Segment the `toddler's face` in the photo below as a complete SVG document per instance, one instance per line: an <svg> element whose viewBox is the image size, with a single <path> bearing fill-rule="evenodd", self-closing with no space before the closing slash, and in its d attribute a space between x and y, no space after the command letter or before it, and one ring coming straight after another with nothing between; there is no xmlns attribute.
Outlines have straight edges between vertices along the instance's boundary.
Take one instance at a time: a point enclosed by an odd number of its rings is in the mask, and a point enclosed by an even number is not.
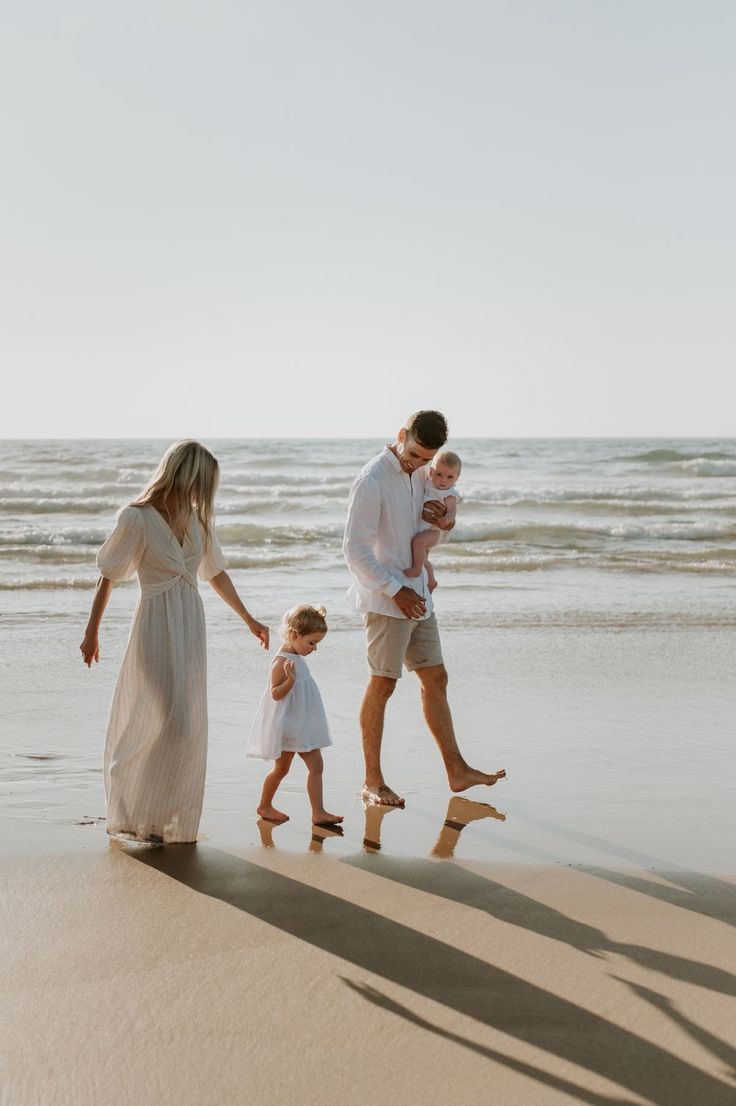
<svg viewBox="0 0 736 1106"><path fill-rule="evenodd" d="M324 637L325 633L314 633L293 637L291 641L292 646L297 654L301 656L307 656L315 651L319 643Z"/></svg>
<svg viewBox="0 0 736 1106"><path fill-rule="evenodd" d="M430 466L430 478L435 488L442 490L446 490L452 487L457 481L460 474L459 469L441 462L434 466Z"/></svg>

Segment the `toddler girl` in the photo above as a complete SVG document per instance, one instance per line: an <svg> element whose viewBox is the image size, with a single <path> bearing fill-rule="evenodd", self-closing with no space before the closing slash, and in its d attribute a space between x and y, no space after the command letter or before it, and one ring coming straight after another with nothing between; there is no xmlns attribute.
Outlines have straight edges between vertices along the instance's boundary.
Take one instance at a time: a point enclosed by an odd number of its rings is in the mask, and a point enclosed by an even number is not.
<svg viewBox="0 0 736 1106"><path fill-rule="evenodd" d="M321 749L333 743L319 690L309 671L305 658L314 651L327 632L324 608L302 604L285 613L281 626L282 644L272 663L269 684L262 697L247 745L247 756L275 760L274 768L265 779L257 812L261 818L279 824L288 820L288 815L275 808L272 803L278 787L290 769L294 757L298 752L308 769L307 790L312 810L312 823L324 826L342 822L343 816L332 814L324 809L322 779L323 765Z"/></svg>

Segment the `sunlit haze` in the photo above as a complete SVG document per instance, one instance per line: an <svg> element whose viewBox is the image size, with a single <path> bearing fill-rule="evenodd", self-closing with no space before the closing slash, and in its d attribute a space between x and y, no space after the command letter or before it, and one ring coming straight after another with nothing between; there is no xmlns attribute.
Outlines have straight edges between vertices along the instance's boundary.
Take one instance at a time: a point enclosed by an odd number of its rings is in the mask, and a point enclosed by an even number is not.
<svg viewBox="0 0 736 1106"><path fill-rule="evenodd" d="M430 406L446 411L454 436L726 435L732 433L736 390L733 319L735 6L725 2L547 0L359 3L354 0L69 5L31 0L6 15L2 46L2 312L0 356L9 390L0 410L0 437L389 436L413 409Z"/></svg>

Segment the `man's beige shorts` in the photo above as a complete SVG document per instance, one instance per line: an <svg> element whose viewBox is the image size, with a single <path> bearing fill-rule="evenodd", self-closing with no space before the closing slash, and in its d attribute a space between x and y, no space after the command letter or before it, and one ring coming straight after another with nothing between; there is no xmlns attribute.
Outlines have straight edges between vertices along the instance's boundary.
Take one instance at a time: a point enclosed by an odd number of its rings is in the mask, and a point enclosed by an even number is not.
<svg viewBox="0 0 736 1106"><path fill-rule="evenodd" d="M368 611L364 616L366 630L368 667L372 675L397 679L402 676L402 663L410 672L420 668L443 664L439 632L434 613L428 618L420 621L394 617Z"/></svg>

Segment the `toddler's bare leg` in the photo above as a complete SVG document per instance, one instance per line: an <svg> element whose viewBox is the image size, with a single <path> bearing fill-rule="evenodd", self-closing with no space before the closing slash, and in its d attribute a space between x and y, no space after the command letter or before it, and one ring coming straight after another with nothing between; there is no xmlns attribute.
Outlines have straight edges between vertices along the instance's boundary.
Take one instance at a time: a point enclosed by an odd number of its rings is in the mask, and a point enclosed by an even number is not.
<svg viewBox="0 0 736 1106"><path fill-rule="evenodd" d="M324 809L323 794L323 761L321 751L317 749L308 752L299 754L304 761L308 771L307 790L312 810L312 822L317 825L328 825L343 822L343 816L330 813Z"/></svg>
<svg viewBox="0 0 736 1106"><path fill-rule="evenodd" d="M430 550L436 545L440 537L440 531L435 529L429 529L417 533L412 540L412 554L413 558L412 565L405 569L404 574L409 577L418 577L423 569Z"/></svg>
<svg viewBox="0 0 736 1106"><path fill-rule="evenodd" d="M257 812L261 818L279 824L288 820L288 815L276 809L273 805L273 799L280 784L289 771L294 756L294 752L286 752L276 759L273 768L264 781L262 792Z"/></svg>

